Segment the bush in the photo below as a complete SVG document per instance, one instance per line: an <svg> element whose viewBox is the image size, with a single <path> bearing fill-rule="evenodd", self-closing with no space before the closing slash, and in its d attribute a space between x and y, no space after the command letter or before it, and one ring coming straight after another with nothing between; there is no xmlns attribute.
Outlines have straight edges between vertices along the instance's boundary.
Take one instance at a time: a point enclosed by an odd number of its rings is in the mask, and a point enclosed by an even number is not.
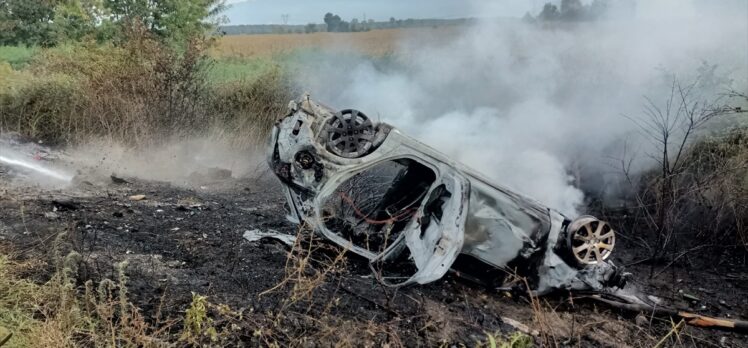
<svg viewBox="0 0 748 348"><path fill-rule="evenodd" d="M149 32L134 30L123 45L89 43L61 46L43 51L36 56L24 70L15 70L7 64L0 64L0 131L14 131L26 136L54 143L69 143L82 142L94 136L134 146L149 145L168 139L189 137L214 132L242 145L264 142L267 132L293 96L289 79L279 66L269 66L256 78L221 83L209 81L213 62L206 54L209 42L202 40L191 40L183 47L170 46L156 39Z"/></svg>
<svg viewBox="0 0 748 348"><path fill-rule="evenodd" d="M701 138L685 149L683 162L686 167L682 173L673 177L672 204L668 211L668 228L675 232L672 243L671 258L686 251L702 251L722 256L739 254L748 252L748 127L741 127L733 130ZM641 175L637 190L643 206L648 216L655 216L657 204L661 200L658 189L663 179L659 171L655 169Z"/></svg>
<svg viewBox="0 0 748 348"><path fill-rule="evenodd" d="M682 183L689 192L687 204L683 204L684 214L684 229L696 235L700 240L714 244L735 245L748 252L748 128L738 128L723 135L710 137L695 144L688 153L688 159L693 163Z"/></svg>
<svg viewBox="0 0 748 348"><path fill-rule="evenodd" d="M85 127L80 116L86 105L85 97L79 89L76 81L69 77L61 75L53 75L45 77L31 79L13 89L6 88L0 96L0 130L9 130L16 131L32 138L43 139L50 142L62 142L71 140L74 135L79 133L79 129Z"/></svg>
<svg viewBox="0 0 748 348"><path fill-rule="evenodd" d="M244 142L264 142L276 120L285 113L289 101L296 96L290 80L280 67L276 66L254 80L242 80L224 84L215 87L212 110L218 115L214 119L214 129L223 130L233 139L237 139Z"/></svg>
<svg viewBox="0 0 748 348"><path fill-rule="evenodd" d="M0 62L6 62L14 68L21 68L27 65L34 55L38 52L38 48L19 46L0 46Z"/></svg>

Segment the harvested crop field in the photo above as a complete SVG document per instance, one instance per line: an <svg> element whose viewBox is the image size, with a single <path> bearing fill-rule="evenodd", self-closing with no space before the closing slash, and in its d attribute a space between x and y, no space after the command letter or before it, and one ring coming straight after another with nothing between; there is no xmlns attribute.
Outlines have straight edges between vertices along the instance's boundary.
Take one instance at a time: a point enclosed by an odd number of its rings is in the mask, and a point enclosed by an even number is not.
<svg viewBox="0 0 748 348"><path fill-rule="evenodd" d="M320 32L305 34L275 34L237 35L225 36L219 39L217 46L212 50L212 54L219 58L265 57L275 55L289 53L299 49L337 50L350 51L372 56L379 56L393 52L398 48L398 44L405 38L424 36L445 40L458 35L460 27L438 27L436 28L389 29L362 32L336 33Z"/></svg>

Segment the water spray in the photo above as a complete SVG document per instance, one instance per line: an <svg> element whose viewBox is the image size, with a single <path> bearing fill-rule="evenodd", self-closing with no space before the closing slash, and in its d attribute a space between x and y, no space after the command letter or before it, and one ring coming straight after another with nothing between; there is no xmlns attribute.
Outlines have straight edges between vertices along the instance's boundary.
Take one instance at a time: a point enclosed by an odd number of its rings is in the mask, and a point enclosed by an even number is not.
<svg viewBox="0 0 748 348"><path fill-rule="evenodd" d="M55 179L60 181L69 182L73 180L73 176L68 175L63 173L40 165L36 163L24 161L25 160L14 159L10 158L0 155L0 162L1 162L14 167L18 167L30 170L47 177Z"/></svg>

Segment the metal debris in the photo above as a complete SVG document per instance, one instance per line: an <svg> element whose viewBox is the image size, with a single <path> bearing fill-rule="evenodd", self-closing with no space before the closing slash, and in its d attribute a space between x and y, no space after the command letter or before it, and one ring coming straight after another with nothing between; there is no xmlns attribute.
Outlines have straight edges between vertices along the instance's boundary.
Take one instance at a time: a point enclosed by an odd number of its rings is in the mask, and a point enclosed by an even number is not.
<svg viewBox="0 0 748 348"><path fill-rule="evenodd" d="M281 233L273 230L268 230L267 232L256 229L253 230L248 230L244 232L243 237L246 241L253 242L258 241L265 238L270 238L278 240L285 244L289 246L293 246L297 237L290 235Z"/></svg>

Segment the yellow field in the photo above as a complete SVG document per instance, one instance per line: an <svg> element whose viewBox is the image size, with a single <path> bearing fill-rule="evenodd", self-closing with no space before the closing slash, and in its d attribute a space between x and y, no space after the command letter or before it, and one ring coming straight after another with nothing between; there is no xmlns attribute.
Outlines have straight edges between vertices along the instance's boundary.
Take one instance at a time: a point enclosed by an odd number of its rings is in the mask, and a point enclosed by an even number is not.
<svg viewBox="0 0 748 348"><path fill-rule="evenodd" d="M372 30L368 32L346 33L332 33L322 32L307 34L273 34L239 35L226 36L220 39L218 44L213 50L213 55L218 58L240 58L256 56L271 56L277 54L288 53L301 48L317 48L329 50L350 50L369 55L383 55L394 51L401 40L407 37L421 36L432 37L441 37L448 36L457 31L452 27L441 27L437 28L395 29Z"/></svg>

